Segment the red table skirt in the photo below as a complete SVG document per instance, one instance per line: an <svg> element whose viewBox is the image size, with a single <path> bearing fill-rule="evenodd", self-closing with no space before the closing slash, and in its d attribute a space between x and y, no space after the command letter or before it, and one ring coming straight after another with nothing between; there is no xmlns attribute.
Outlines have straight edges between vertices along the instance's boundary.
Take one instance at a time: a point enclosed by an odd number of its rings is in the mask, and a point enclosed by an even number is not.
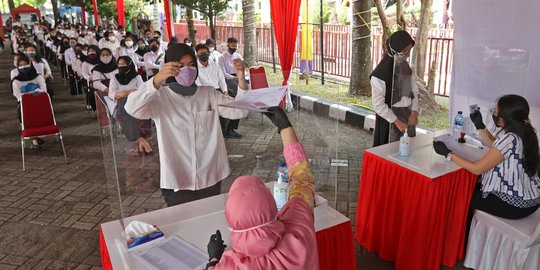
<svg viewBox="0 0 540 270"><path fill-rule="evenodd" d="M316 232L317 244L319 258L320 270L333 270L337 269L344 270L351 270L356 269L355 253L352 232L351 222L348 221L326 229ZM102 232L100 229L100 249L102 265L102 270L111 270L113 269L104 237Z"/></svg>
<svg viewBox="0 0 540 270"><path fill-rule="evenodd" d="M400 166L368 152L364 153L360 186L358 197L356 228L356 240L370 252L376 252L382 260L395 262L396 270L431 269L440 269L441 265L454 267L458 259L463 258L464 239L467 213L477 176L463 169L432 179Z"/></svg>

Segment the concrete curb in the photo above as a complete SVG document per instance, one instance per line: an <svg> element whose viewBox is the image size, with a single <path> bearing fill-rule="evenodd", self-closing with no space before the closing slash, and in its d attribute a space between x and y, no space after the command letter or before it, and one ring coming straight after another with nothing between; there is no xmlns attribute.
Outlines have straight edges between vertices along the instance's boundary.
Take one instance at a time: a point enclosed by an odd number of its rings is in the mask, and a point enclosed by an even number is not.
<svg viewBox="0 0 540 270"><path fill-rule="evenodd" d="M353 126L361 128L368 131L373 131L375 127L375 113L349 105L339 104L332 101L307 95L299 92L291 91L291 97L294 105L314 113L319 116L328 117ZM432 131L422 127L417 127L417 133L422 134L430 133Z"/></svg>

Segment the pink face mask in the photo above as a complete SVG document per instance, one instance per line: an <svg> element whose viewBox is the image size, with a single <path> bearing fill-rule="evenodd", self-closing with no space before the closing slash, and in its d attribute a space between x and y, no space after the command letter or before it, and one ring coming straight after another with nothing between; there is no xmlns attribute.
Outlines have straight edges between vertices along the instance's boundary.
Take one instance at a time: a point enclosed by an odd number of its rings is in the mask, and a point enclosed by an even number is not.
<svg viewBox="0 0 540 270"><path fill-rule="evenodd" d="M175 78L178 83L179 84L187 87L192 86L196 79L197 75L197 70L195 67L191 66L187 66L182 68L181 68L179 73Z"/></svg>

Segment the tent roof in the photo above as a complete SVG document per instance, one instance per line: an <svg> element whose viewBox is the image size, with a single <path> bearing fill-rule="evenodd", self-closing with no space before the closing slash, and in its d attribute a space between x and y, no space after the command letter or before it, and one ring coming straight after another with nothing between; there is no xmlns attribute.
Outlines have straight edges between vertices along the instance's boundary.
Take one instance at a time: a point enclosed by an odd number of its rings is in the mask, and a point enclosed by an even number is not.
<svg viewBox="0 0 540 270"><path fill-rule="evenodd" d="M11 10L11 13L19 13L32 12L36 12L40 10L34 7L27 4L23 4Z"/></svg>

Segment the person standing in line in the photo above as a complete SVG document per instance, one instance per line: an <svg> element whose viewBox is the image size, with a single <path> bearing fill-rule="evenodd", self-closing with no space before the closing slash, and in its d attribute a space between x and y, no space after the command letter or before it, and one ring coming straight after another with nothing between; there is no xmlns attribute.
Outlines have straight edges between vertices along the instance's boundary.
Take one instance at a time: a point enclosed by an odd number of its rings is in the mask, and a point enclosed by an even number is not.
<svg viewBox="0 0 540 270"><path fill-rule="evenodd" d="M387 52L377 66L373 71L370 76L372 91L372 101L376 114L376 118L373 147L396 141L407 131L409 137L413 137L417 134L415 130L418 122L419 101L418 96L419 91L411 69L407 61L411 50L415 43L411 36L406 31L400 30L391 35L385 43L385 51Z"/></svg>
<svg viewBox="0 0 540 270"><path fill-rule="evenodd" d="M235 98L237 94L236 89L238 88L238 84L239 78L235 72L233 65L234 60L238 59L242 59L241 55L237 52L238 42L236 38L231 37L227 41L227 51L222 54L218 59L218 63L224 74L227 86L229 96ZM236 131L239 127L240 119L229 119L222 117L221 122L222 129L225 130L225 137L230 138L238 139L243 136Z"/></svg>
<svg viewBox="0 0 540 270"><path fill-rule="evenodd" d="M219 124L219 115L232 119L247 117L248 111L218 106L233 100L210 87L196 86L195 82L198 74L197 60L193 49L185 44L172 44L165 54L165 63L158 73L146 82L136 91L129 95L125 107L127 113L138 119L152 119L155 123L157 131L160 163L160 185L163 197L168 206L171 206L220 194L221 190L221 180L225 179L230 173L228 158L223 137ZM234 62L236 72L241 75L239 82L238 96L244 95L247 91L249 86L243 78L246 67L240 59Z"/></svg>

